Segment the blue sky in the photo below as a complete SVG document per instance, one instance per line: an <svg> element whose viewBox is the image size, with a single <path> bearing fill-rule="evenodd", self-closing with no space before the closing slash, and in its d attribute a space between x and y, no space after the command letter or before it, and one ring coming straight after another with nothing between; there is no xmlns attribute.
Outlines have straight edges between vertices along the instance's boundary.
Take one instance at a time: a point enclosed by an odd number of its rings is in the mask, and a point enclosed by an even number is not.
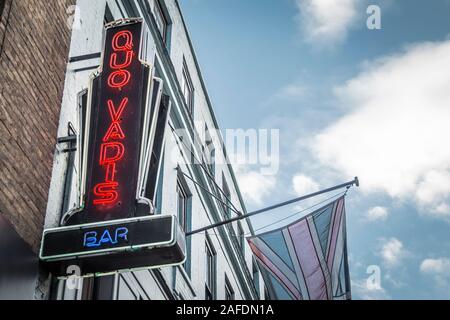
<svg viewBox="0 0 450 320"><path fill-rule="evenodd" d="M276 174L262 175L254 165L238 169L238 178L249 210L254 209L348 180L358 174L362 188L351 190L347 198L347 217L353 296L357 299L450 299L450 149L448 145L450 134L450 0L384 0L180 0L185 17L217 117L222 128L256 128L280 130L280 168ZM254 221L256 227L265 226L296 211L299 207L289 207L257 217ZM366 27L367 7L374 4L381 8L381 30L370 30ZM375 286L367 286L369 266L379 267L381 283Z"/></svg>

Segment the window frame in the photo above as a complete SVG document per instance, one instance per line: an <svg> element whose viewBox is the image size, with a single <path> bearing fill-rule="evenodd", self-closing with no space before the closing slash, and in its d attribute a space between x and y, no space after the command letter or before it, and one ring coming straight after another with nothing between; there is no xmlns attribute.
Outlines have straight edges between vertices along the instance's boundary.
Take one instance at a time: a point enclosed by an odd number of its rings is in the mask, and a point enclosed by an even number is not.
<svg viewBox="0 0 450 320"><path fill-rule="evenodd" d="M231 284L227 275L225 273L225 300L227 301L231 301L235 300L235 292L232 285Z"/></svg>
<svg viewBox="0 0 450 320"><path fill-rule="evenodd" d="M178 220L183 231L187 233L187 213L188 215L187 208L188 210L189 193L187 192L183 183L180 179L177 179L177 214ZM182 203L182 212L180 215L180 203Z"/></svg>
<svg viewBox="0 0 450 320"><path fill-rule="evenodd" d="M195 90L185 58L183 56L183 63L181 85L182 94L188 110L189 114L193 115L194 109L194 98ZM187 98L186 93L186 88L189 95Z"/></svg>
<svg viewBox="0 0 450 320"><path fill-rule="evenodd" d="M205 274L205 300L216 300L217 275L217 254L212 244L212 243L208 236L205 242L205 267L206 265Z"/></svg>
<svg viewBox="0 0 450 320"><path fill-rule="evenodd" d="M216 158L216 150L214 147L210 150L209 155L209 161L208 168L210 172L210 173L214 178L215 176L215 172L216 164L215 166Z"/></svg>
<svg viewBox="0 0 450 320"><path fill-rule="evenodd" d="M191 231L192 221L192 199L193 195L190 190L183 176L183 173L180 167L177 168L176 195L176 202L177 218L181 228L186 233ZM188 276L191 277L191 252L192 250L191 239L190 237L186 239L186 260L182 267ZM183 204L182 208L183 213L184 214L180 215L180 199Z"/></svg>
<svg viewBox="0 0 450 320"><path fill-rule="evenodd" d="M222 190L224 194L224 197L223 202L226 204L223 204L223 207L225 211L226 217L228 219L230 219L232 216L231 203L232 203L231 192L230 190L224 174L222 174Z"/></svg>
<svg viewBox="0 0 450 320"><path fill-rule="evenodd" d="M214 177L215 177L215 167L216 155L216 151L213 140L209 132L209 129L207 124L205 122L205 151L207 160L207 167L210 174Z"/></svg>
<svg viewBox="0 0 450 320"><path fill-rule="evenodd" d="M154 0L153 12L155 19L156 25L161 36L164 44L167 44L168 32L170 24L169 20L167 17L162 5L159 0ZM162 26L162 31L159 24L160 21L163 25Z"/></svg>

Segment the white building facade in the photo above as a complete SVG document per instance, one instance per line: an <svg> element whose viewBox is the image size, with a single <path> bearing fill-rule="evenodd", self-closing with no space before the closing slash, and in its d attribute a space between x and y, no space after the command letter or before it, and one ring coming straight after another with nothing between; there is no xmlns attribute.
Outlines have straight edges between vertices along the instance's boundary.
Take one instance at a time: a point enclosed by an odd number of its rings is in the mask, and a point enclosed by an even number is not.
<svg viewBox="0 0 450 320"><path fill-rule="evenodd" d="M145 26L142 57L155 71L155 76L163 80L163 94L169 97L171 105L169 124L165 131L164 148L155 201L156 214L178 215L180 223L186 232L200 228L235 216L246 211L232 168L229 163L217 122L200 71L179 5L177 0L78 0L76 7L70 9L74 17L67 22L73 28L58 133L58 138L79 136L79 107L85 103L91 76L99 68L103 43L104 25L114 20L139 17L143 19ZM52 279L50 287L50 297L54 299L134 299L138 300L157 299L177 299L250 300L266 298L263 280L245 237L253 233L249 220L242 220L229 225L187 237L187 260L183 266L171 267L133 272L118 273L101 277L87 278L74 284L64 280ZM79 160L76 140L60 140L55 156L45 224L45 228L59 227L62 215L78 204L80 194Z"/></svg>

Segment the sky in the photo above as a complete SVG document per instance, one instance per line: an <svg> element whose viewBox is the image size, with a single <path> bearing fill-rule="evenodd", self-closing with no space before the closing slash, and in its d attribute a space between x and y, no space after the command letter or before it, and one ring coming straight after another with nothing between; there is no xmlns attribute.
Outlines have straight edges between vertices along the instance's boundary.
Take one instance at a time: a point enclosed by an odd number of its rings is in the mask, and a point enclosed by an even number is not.
<svg viewBox="0 0 450 320"><path fill-rule="evenodd" d="M270 173L260 171L262 164L240 165L236 167L238 182L248 210L256 209L359 177L362 187L350 189L347 196L347 226L349 258L353 299L450 299L450 106L450 0L179 0L221 129L279 129L279 169ZM277 221L318 203L322 198L263 214L253 220L256 229L280 226ZM368 29L367 24L369 4L380 7L381 29ZM302 217L300 213L289 221Z"/></svg>

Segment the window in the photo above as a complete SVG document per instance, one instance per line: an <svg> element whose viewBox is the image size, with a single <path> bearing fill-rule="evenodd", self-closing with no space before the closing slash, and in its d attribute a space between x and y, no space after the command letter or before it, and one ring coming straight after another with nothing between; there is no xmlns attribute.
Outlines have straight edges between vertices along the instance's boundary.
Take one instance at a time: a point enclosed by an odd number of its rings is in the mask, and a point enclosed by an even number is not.
<svg viewBox="0 0 450 320"><path fill-rule="evenodd" d="M245 233L241 224L241 223L238 222L238 239L241 251L244 257L245 257Z"/></svg>
<svg viewBox="0 0 450 320"><path fill-rule="evenodd" d="M179 221L180 227L181 225L182 230L187 231L187 217L188 197L189 199L188 194L185 189L182 182L178 179L177 186L177 213Z"/></svg>
<svg viewBox="0 0 450 320"><path fill-rule="evenodd" d="M225 300L231 301L229 300L235 300L235 293L229 280L227 276L225 274Z"/></svg>
<svg viewBox="0 0 450 320"><path fill-rule="evenodd" d="M209 238L207 238L205 247L206 253L206 273L205 277L206 281L205 286L205 300L215 300L216 276L216 253Z"/></svg>
<svg viewBox="0 0 450 320"><path fill-rule="evenodd" d="M186 182L183 177L180 169L179 169L177 184L177 197L176 201L177 209L177 214L180 226L185 233L191 231L191 215L192 199L192 195L189 191ZM183 265L183 267L189 277L191 274L191 240L189 237L186 242L186 261Z"/></svg>
<svg viewBox="0 0 450 320"><path fill-rule="evenodd" d="M205 152L207 155L207 161L208 169L210 173L214 178L215 175L215 162L216 152L214 146L213 141L211 136L207 125L205 123L205 144L206 148Z"/></svg>
<svg viewBox="0 0 450 320"><path fill-rule="evenodd" d="M169 24L161 4L159 0L155 0L154 3L154 15L157 27L160 32L161 35L164 43L166 43L167 39L168 28Z"/></svg>
<svg viewBox="0 0 450 320"><path fill-rule="evenodd" d="M228 205L223 205L227 219L231 218L231 194L227 183L224 175L222 173L222 189L224 194L224 198L223 201Z"/></svg>
<svg viewBox="0 0 450 320"><path fill-rule="evenodd" d="M193 113L194 95L194 89L190 75L187 66L186 62L183 58L182 84L181 82L182 91L188 110L191 114Z"/></svg>
<svg viewBox="0 0 450 320"><path fill-rule="evenodd" d="M210 151L209 157L209 161L208 168L210 172L213 177L215 176L215 162L216 152L214 148L213 147Z"/></svg>
<svg viewBox="0 0 450 320"><path fill-rule="evenodd" d="M252 263L252 267L253 283L256 289L258 297L258 299L260 298L260 294L259 277L259 271L258 266L255 260L253 259Z"/></svg>

